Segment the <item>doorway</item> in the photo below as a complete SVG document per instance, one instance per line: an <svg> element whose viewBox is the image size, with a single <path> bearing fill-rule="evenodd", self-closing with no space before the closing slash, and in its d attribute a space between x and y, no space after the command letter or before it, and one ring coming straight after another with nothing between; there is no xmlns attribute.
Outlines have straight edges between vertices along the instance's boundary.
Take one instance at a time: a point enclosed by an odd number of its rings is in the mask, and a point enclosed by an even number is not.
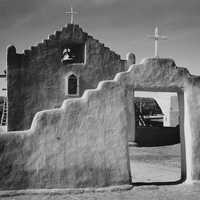
<svg viewBox="0 0 200 200"><path fill-rule="evenodd" d="M185 180L185 162L184 141L183 120L184 106L182 96L184 95L173 92L145 92L135 91L134 93L135 121L135 139L134 143L129 142L129 151L132 180L133 184L175 184Z"/></svg>

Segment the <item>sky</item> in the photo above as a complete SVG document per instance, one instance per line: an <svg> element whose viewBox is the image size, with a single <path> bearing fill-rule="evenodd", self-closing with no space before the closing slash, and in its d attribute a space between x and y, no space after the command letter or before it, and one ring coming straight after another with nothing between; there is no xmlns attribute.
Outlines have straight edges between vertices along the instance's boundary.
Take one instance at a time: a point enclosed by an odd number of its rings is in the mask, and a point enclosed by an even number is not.
<svg viewBox="0 0 200 200"><path fill-rule="evenodd" d="M136 62L138 63L144 58L149 57L153 57L154 53L154 41L146 36L153 34L155 26L159 26L159 31L161 35L166 35L168 39L159 43L159 56L161 57L174 59L177 65L183 67L187 67L192 74L200 75L199 59L200 51L200 0L0 0L0 74L6 67L6 49L10 44L15 45L18 53L22 53L24 49L28 49L32 46L36 45L51 34L65 26L69 21L65 14L65 10L70 10L71 3L78 14L74 20L83 28L83 30L102 42L124 58L128 52L133 52L136 56ZM5 87L5 81L1 80L0 83L1 87Z"/></svg>

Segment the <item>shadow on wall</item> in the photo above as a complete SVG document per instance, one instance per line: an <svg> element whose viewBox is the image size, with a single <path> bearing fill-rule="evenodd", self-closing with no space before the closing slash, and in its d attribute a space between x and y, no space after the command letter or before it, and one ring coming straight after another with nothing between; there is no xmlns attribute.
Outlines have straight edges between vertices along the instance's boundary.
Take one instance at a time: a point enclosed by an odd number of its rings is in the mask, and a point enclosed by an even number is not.
<svg viewBox="0 0 200 200"><path fill-rule="evenodd" d="M179 126L175 127L137 127L136 130L136 142L138 145L139 146L158 146L171 145L176 144L180 142L180 135Z"/></svg>

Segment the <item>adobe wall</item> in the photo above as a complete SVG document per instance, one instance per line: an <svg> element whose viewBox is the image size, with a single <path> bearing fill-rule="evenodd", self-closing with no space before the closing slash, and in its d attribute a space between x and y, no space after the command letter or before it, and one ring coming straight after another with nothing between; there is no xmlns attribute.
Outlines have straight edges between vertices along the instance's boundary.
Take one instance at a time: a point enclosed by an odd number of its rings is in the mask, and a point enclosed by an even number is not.
<svg viewBox="0 0 200 200"><path fill-rule="evenodd" d="M82 98L76 99L69 99L65 101L60 109L48 110L37 113L34 118L31 129L27 131L15 132L9 132L9 134L0 135L0 189L40 188L69 188L92 187L100 187L114 185L131 184L130 169L128 155L127 130L130 125L128 119L126 92L119 84L113 84L113 82L107 82L98 90L91 90L86 92Z"/></svg>
<svg viewBox="0 0 200 200"><path fill-rule="evenodd" d="M164 126L169 127L176 127L179 123L179 110L178 106L179 108L178 101L178 96L170 96L169 99L169 105L165 107L168 107L168 111L166 108L165 115L163 120L164 122Z"/></svg>
<svg viewBox="0 0 200 200"><path fill-rule="evenodd" d="M69 72L73 72L80 77L80 96L82 95L85 89L96 88L99 81L113 79L116 73L126 69L126 63L118 55L86 33L77 25L69 25L61 30L63 31L57 31L46 40L33 47L29 50L25 50L23 54L17 54L14 46L9 47L7 55L8 73L8 99L9 103L8 124L8 130L24 130L30 128L31 123L34 116L37 112L46 109L51 109L60 107L63 101L68 98L65 93L65 77ZM85 63L77 64L63 64L61 61L62 51L64 46L71 43L78 44L85 44Z"/></svg>
<svg viewBox="0 0 200 200"><path fill-rule="evenodd" d="M188 134L188 140L186 140L186 145L191 146L191 149L186 150L188 151L189 157L188 157L190 164L189 166L191 170L191 180L195 180L199 181L200 179L200 77L195 76L193 77L189 77L188 83L186 88L185 89L185 93L184 97L185 103L185 112L186 114L184 123L188 122L185 127L186 134Z"/></svg>
<svg viewBox="0 0 200 200"><path fill-rule="evenodd" d="M128 152L128 135L134 134L132 122L134 119L132 103L129 99L133 94L133 90L143 90L177 92L180 103L181 124L182 174L183 179L186 175L187 181L200 181L200 90L200 78L193 76L184 68L180 68L176 66L173 60L167 59L148 59L139 65L132 65L127 72L118 73L113 81L103 81L99 83L97 89L86 90L84 94L81 98L71 99L65 100L61 108L39 112L35 116L30 130L0 135L0 176L1 174L0 188L34 188L93 187L98 187L112 185L126 184L131 183L130 174L130 166Z"/></svg>
<svg viewBox="0 0 200 200"><path fill-rule="evenodd" d="M180 134L179 127L137 127L136 130L135 141L133 142L136 142L138 146L151 147L169 145L176 144L180 142Z"/></svg>
<svg viewBox="0 0 200 200"><path fill-rule="evenodd" d="M183 68L177 67L174 61L170 59L146 59L139 65L134 65L129 68L129 72L125 75L120 77L120 81L123 82L130 87L132 86L134 90L147 91L174 92L178 93L179 102L180 118L180 122L181 156L182 161L181 166L182 178L189 182L200 181L200 77L198 76L191 75L187 69ZM133 135L135 138L135 133L133 132L128 133ZM121 75L118 74L117 77Z"/></svg>

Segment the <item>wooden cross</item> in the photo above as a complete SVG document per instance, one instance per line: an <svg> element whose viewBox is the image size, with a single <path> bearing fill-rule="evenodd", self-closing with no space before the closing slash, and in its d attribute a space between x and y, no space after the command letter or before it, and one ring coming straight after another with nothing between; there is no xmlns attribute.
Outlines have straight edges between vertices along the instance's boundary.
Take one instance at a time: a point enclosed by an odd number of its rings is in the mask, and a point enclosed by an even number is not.
<svg viewBox="0 0 200 200"><path fill-rule="evenodd" d="M65 14L72 16L71 17L70 23L73 24L74 24L74 16L77 14L79 14L75 11L74 10L72 6L71 9L69 12L65 12Z"/></svg>
<svg viewBox="0 0 200 200"><path fill-rule="evenodd" d="M150 36L148 37L155 40L155 57L158 58L159 57L158 54L158 41L161 40L166 40L167 38L168 37L159 35L158 31L158 27L156 25L155 30L155 32L153 36Z"/></svg>

